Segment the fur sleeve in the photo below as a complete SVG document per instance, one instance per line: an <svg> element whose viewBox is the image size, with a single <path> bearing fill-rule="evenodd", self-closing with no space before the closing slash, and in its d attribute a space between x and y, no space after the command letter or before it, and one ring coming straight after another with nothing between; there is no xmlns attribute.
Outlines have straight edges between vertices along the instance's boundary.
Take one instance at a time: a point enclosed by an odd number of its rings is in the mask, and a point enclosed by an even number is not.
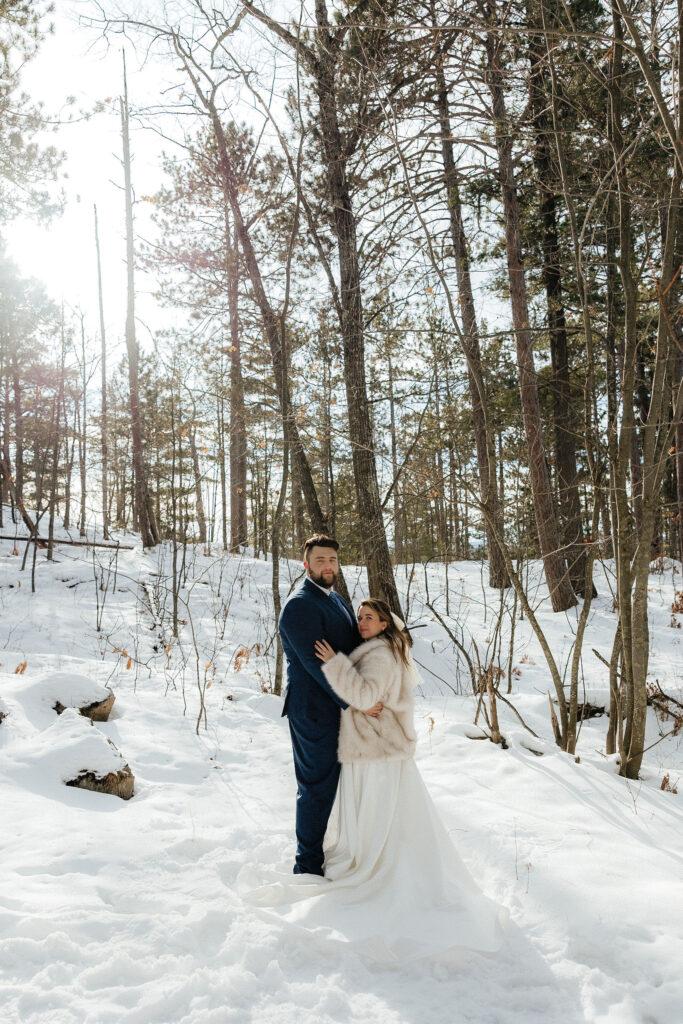
<svg viewBox="0 0 683 1024"><path fill-rule="evenodd" d="M345 654L339 653L323 665L323 672L329 684L338 696L352 707L361 710L367 710L380 700L385 702L396 681L396 670L395 661L389 649L383 644L381 648L367 652L356 668Z"/></svg>

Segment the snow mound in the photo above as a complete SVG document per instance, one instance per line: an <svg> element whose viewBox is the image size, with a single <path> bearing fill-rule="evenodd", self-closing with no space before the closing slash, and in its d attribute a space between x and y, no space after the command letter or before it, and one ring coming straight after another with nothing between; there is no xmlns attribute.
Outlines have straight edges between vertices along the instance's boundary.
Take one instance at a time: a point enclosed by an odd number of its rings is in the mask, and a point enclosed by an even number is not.
<svg viewBox="0 0 683 1024"><path fill-rule="evenodd" d="M58 702L68 708L78 708L105 700L111 695L111 690L87 676L68 672L60 672L51 674L32 686L28 687L24 694L46 702L52 707Z"/></svg>
<svg viewBox="0 0 683 1024"><path fill-rule="evenodd" d="M113 743L108 739L86 718L73 709L67 709L49 728L12 746L11 758L15 769L37 771L44 781L57 779L61 782L71 781L87 771L101 777L125 768L125 761Z"/></svg>
<svg viewBox="0 0 683 1024"><path fill-rule="evenodd" d="M39 679L19 675L5 676L2 680L2 691L9 704L9 710L17 713L14 730L20 734L28 736L36 729L42 730L53 725L55 717L55 705L58 703L67 708L79 708L103 701L110 697L112 691L88 676L67 672L49 673Z"/></svg>

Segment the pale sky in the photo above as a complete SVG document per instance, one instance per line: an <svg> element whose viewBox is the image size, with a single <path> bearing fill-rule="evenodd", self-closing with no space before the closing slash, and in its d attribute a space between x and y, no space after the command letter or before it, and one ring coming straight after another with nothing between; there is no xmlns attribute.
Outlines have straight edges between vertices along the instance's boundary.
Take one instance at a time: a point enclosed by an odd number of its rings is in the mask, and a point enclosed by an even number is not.
<svg viewBox="0 0 683 1024"><path fill-rule="evenodd" d="M97 203L105 301L105 317L108 339L112 345L122 338L125 320L125 254L122 149L117 98L122 90L122 39L114 36L109 49L95 31L78 25L77 12L85 7L74 0L56 0L55 34L44 41L37 57L26 66L22 78L23 89L35 100L43 100L45 114L63 120L73 113L73 123L63 123L45 139L68 154L64 168L69 178L60 182L67 195L64 215L45 228L25 218L6 227L7 250L24 274L43 280L52 298L69 306L80 306L87 312L87 333L99 336L93 203ZM132 124L133 182L137 197L155 192L161 180L160 157L162 149L174 148L152 131ZM159 88L165 69L152 63L142 70L137 56L129 43L126 47L130 108L159 100ZM139 273L137 283L139 294L137 313L143 322L154 318L155 304L149 295L155 281ZM153 233L148 218L149 205L140 202L135 207L136 231L143 235ZM78 112L92 110L98 102L106 102L106 110L83 121ZM139 341L145 345L145 329L139 326ZM73 107L65 105L68 96L76 97Z"/></svg>
<svg viewBox="0 0 683 1024"><path fill-rule="evenodd" d="M65 213L46 228L25 219L5 227L8 254L18 263L22 272L43 281L52 298L68 307L80 307L86 312L86 331L91 338L99 338L93 204L97 202L103 269L105 316L108 346L113 357L122 343L125 322L126 284L123 178L118 97L122 90L122 45L126 47L130 109L163 103L165 90L172 79L180 89L180 80L173 66L151 55L142 67L146 42L140 42L138 52L122 36L112 35L107 45L97 30L78 23L78 14L93 14L91 0L56 0L55 33L44 41L37 56L23 71L23 88L35 100L43 100L46 113L62 121L57 131L46 136L46 141L67 152L64 169L69 178L60 182L66 193ZM133 120L130 128L135 196L153 195L161 183L161 153L176 151L173 143ZM153 276L137 273L138 340L143 348L149 344L149 329L178 323L183 313L160 310L152 294L156 286ZM156 230L150 221L151 205L140 201L135 208L136 235L152 239ZM486 295L486 312L491 327L498 319L508 320L508 312L492 295ZM272 73L272 50L254 35L251 56L268 62ZM91 110L100 102L106 109L84 121L78 112ZM166 135L179 136L177 123L165 124ZM480 287L488 271L477 269ZM248 116L249 96L239 113ZM66 106L69 96L76 97L73 106ZM259 124L262 114L252 111Z"/></svg>

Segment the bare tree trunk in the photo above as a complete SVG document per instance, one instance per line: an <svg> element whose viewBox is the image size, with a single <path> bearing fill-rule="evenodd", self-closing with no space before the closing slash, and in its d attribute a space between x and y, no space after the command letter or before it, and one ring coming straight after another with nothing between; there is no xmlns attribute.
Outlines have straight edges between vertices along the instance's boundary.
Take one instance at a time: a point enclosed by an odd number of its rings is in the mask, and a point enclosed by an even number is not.
<svg viewBox="0 0 683 1024"><path fill-rule="evenodd" d="M94 204L95 235L97 266L99 314L100 328L101 358L101 420L100 427L101 447L102 503L103 535L106 540L110 535L109 529L108 452L107 395L107 360L103 298L100 249L97 212L97 208Z"/></svg>
<svg viewBox="0 0 683 1024"><path fill-rule="evenodd" d="M616 453L618 421L618 400L617 371L619 364L617 338L618 307L617 300L617 249L619 232L613 195L610 189L606 212L606 272L607 294L607 319L605 345L606 365L607 411L608 415L607 430L607 444L610 467L616 466L617 457ZM610 470L609 491L610 540L610 550L606 551L606 555L615 555L615 545L617 533L617 519L616 496L613 475ZM608 121L608 133L610 130L611 117Z"/></svg>
<svg viewBox="0 0 683 1024"><path fill-rule="evenodd" d="M641 457L639 439L639 426L643 425L647 418L647 409L643 409L643 405L639 398L638 393L643 385L644 368L641 355L639 350L636 355L636 374L634 380L634 395L632 399L637 405L638 413L634 421L634 428L631 435L630 456L631 495L636 538L640 536L643 514L643 468L641 462Z"/></svg>
<svg viewBox="0 0 683 1024"><path fill-rule="evenodd" d="M348 199L348 190L334 102L333 77L329 78L330 65L321 49L320 61L313 57L312 69L317 69L316 81L326 109L321 110L320 121L339 250L342 285L342 333L344 340L346 388L356 488L359 496L359 511L366 526L364 537L371 590L382 594L397 611L399 606L384 529L374 457L365 383L362 312L358 258L355 242L355 224ZM191 58L174 35L174 44L201 102L210 116L219 152L219 165L225 194L230 206L256 301L262 315L265 333L271 352L276 385L282 408L284 437L290 448L292 467L298 474L312 528L317 532L327 532L330 526L322 512L309 464L304 452L292 407L289 383L283 370L286 342L284 321L276 314L267 297L247 226L242 216L223 127L215 101L215 92L203 90ZM242 5L300 53L298 40L270 16L248 4ZM316 16L323 33L327 18L324 0L316 0ZM341 572L337 586L343 597L349 597ZM345 197L347 205L341 210L336 203Z"/></svg>
<svg viewBox="0 0 683 1024"><path fill-rule="evenodd" d="M81 423L78 438L80 485L80 500L79 533L81 537L86 537L86 514L87 480L86 466L87 452L87 385L84 314L80 313L81 329L82 387L83 385Z"/></svg>
<svg viewBox="0 0 683 1024"><path fill-rule="evenodd" d="M291 496L292 510L293 542L298 555L301 556L307 533L304 517L304 505L302 500L301 487L298 473L293 466L292 471L292 492Z"/></svg>
<svg viewBox="0 0 683 1024"><path fill-rule="evenodd" d="M323 444L323 482L325 490L325 513L329 524L328 532L333 538L336 534L336 517L335 484L332 433L332 400L333 396L331 362L331 357L327 337L327 325L321 325L318 335L321 356L323 363L323 385L322 422Z"/></svg>
<svg viewBox="0 0 683 1024"><path fill-rule="evenodd" d="M359 261L356 234L356 222L351 201L344 148L339 125L335 79L338 48L330 28L325 0L315 0L318 45L317 58L313 70L319 107L318 122L321 134L327 185L339 257L341 316L346 394L358 514L363 525L362 538L370 592L382 597L396 613L401 611L386 538L376 468L365 373L364 325Z"/></svg>
<svg viewBox="0 0 683 1024"><path fill-rule="evenodd" d="M511 307L515 335L522 410L528 454L530 479L537 531L553 611L563 611L577 603L568 577L562 553L550 478L545 454L532 341L522 249L519 207L512 160L512 141L509 133L499 61L499 37L489 32L486 37L487 77L494 114L504 220ZM494 23L497 16L493 0L487 0L488 15Z"/></svg>
<svg viewBox="0 0 683 1024"><path fill-rule="evenodd" d="M388 362L389 401L390 405L390 424L392 471L392 478L395 482L392 502L394 541L394 564L400 564L403 559L403 538L400 490L398 476L399 469L398 462L398 452L395 409L396 404L394 390L393 365L391 355L388 355Z"/></svg>
<svg viewBox="0 0 683 1024"><path fill-rule="evenodd" d="M15 356L12 361L15 429L15 489L18 500L23 503L24 497L24 429L21 384L19 370Z"/></svg>
<svg viewBox="0 0 683 1024"><path fill-rule="evenodd" d="M122 528L125 524L125 510L126 478L125 463L123 459L118 431L119 415L115 405L113 411L113 457L115 500L115 520L118 528Z"/></svg>
<svg viewBox="0 0 683 1024"><path fill-rule="evenodd" d="M2 442L0 448L0 525L4 525L4 504L10 496L9 488L5 478L3 467L10 464L9 430L10 426L9 375L9 361L6 357L5 337L4 333L0 337L3 343L0 352L2 359L0 366L0 379L3 383L3 414L1 426L2 430ZM12 504L12 521L14 521L14 508Z"/></svg>
<svg viewBox="0 0 683 1024"><path fill-rule="evenodd" d="M4 459L9 453L7 402L6 398L7 394L7 382L4 372L4 365L0 365L0 381L4 381L5 386L3 396L3 417L0 423L0 428L2 435L0 446L0 458ZM0 527L4 527L4 506L6 499L6 485L0 462Z"/></svg>
<svg viewBox="0 0 683 1024"><path fill-rule="evenodd" d="M679 420L676 426L675 445L676 452L675 457L676 486L677 506L675 517L677 544L677 557L683 564L683 420ZM677 359L674 392L674 396L683 384L683 351L679 351Z"/></svg>
<svg viewBox="0 0 683 1024"><path fill-rule="evenodd" d="M12 513L12 522L16 524L16 512L19 512L31 536L35 537L39 534L36 526L24 508L23 501L16 488L16 477L12 470L10 451L10 433L11 411L10 388L10 373L12 369L11 361L9 355L4 366L4 418L2 428L2 450L0 454L0 479L2 483L2 500L6 496L10 498ZM14 386L14 377L11 382Z"/></svg>
<svg viewBox="0 0 683 1024"><path fill-rule="evenodd" d="M52 460L49 505L49 518L47 556L48 560L53 560L54 546L54 532L59 472L60 429L61 407L64 400L64 384L66 347L64 325L64 315L62 306L61 343L61 360L58 391L53 407L51 420L50 441L52 452Z"/></svg>
<svg viewBox="0 0 683 1024"><path fill-rule="evenodd" d="M247 544L248 536L246 497L247 493L247 457L246 416L241 365L241 346L238 299L238 246L237 233L232 239L229 218L229 207L227 201L224 205L225 222L226 269L231 343L230 350L230 515L231 528L230 550L234 552Z"/></svg>
<svg viewBox="0 0 683 1024"><path fill-rule="evenodd" d="M445 481L442 452L439 446L440 431L437 437L437 447L434 453L434 472L436 481L434 506L437 534L437 550L443 555L443 559L447 564L453 553L449 551L448 535L445 512ZM434 410L436 423L440 426L441 422L441 411L438 388L435 386L434 393ZM435 352L434 369L435 384L439 372Z"/></svg>
<svg viewBox="0 0 683 1024"><path fill-rule="evenodd" d="M143 453L143 434L139 395L138 363L139 357L135 323L134 247L128 100L124 58L124 95L121 101L121 114L125 189L127 256L127 310L125 334L128 359L131 432L135 485L135 516L144 547L153 546L160 541L147 484L147 476Z"/></svg>
<svg viewBox="0 0 683 1024"><path fill-rule="evenodd" d="M619 265L624 296L624 339L621 361L621 402L622 412L613 470L615 503L617 519L616 551L617 579L617 596L622 649L626 720L622 756L630 747L635 701L633 663L632 600L633 581L631 563L632 553L632 524L627 491L628 470L631 458L633 434L635 427L633 394L634 395L637 336L636 289L631 266L631 220L629 192L621 159L623 144L621 124L621 107L623 56L621 20L613 4L613 20L615 37L614 56L611 65L612 74L608 86L610 94L610 108L609 135L613 152L618 193Z"/></svg>
<svg viewBox="0 0 683 1024"><path fill-rule="evenodd" d="M77 420L78 401L74 405L74 421L72 426L69 425L66 404L64 401L62 410L63 418L63 428L65 443L65 468L64 491L64 507L63 524L65 529L70 529L71 523L71 485L75 460L75 454L76 438L78 433Z"/></svg>
<svg viewBox="0 0 683 1024"><path fill-rule="evenodd" d="M118 526L125 528L126 524L126 468L127 458L122 457L125 453L121 453L117 432L117 423L118 417L115 411L114 434L114 461L116 469L115 481L116 487L116 521Z"/></svg>
<svg viewBox="0 0 683 1024"><path fill-rule="evenodd" d="M3 456L0 462L0 469L7 489L13 502L20 514L32 537L38 537L38 528L27 511L16 489L15 480L12 470L11 463ZM45 545L42 541L38 546L45 547Z"/></svg>
<svg viewBox="0 0 683 1024"><path fill-rule="evenodd" d="M450 233L455 263L462 323L462 341L468 367L468 384L471 404L479 477L481 500L489 504L492 515L498 519L503 530L496 486L496 467L495 440L488 427L486 415L486 391L483 377L478 329L470 273L469 251L463 221L448 99L448 91L444 71L444 55L441 49L435 62L435 69L442 158L449 213ZM485 519L489 562L489 585L496 588L507 587L509 583L503 559L490 527ZM431 3L432 23L436 22L434 7Z"/></svg>
<svg viewBox="0 0 683 1024"><path fill-rule="evenodd" d="M293 465L297 469L312 526L315 531L326 532L326 524L319 502L309 464L303 448L293 412L289 384L284 371L282 334L284 327L268 299L247 225L243 219L238 199L237 183L234 177L224 129L217 109L212 98L204 94L191 68L186 63L186 69L192 80L198 95L210 116L219 153L219 166L225 199L232 213L236 232L243 254L256 301L262 316L265 334L270 348L277 392L281 396L284 437L290 445Z"/></svg>
<svg viewBox="0 0 683 1024"><path fill-rule="evenodd" d="M59 397L55 401L53 405L50 430L50 438L52 461L50 483L48 533L47 558L52 562L54 555L54 534L58 481L59 453L59 429L60 403L62 395L62 384L60 383Z"/></svg>
<svg viewBox="0 0 683 1024"><path fill-rule="evenodd" d="M179 598L180 582L178 568L178 526L179 504L178 497L182 492L182 477L177 481L177 447L178 433L176 427L176 407L175 388L172 388L170 409L171 417L171 463L170 486L171 509L172 569L172 633L174 637L178 637L179 615Z"/></svg>
<svg viewBox="0 0 683 1024"><path fill-rule="evenodd" d="M451 433L449 449L449 489L450 493L449 510L449 528L451 539L452 556L456 561L460 559L461 555L459 506L458 497L458 485L456 467L456 461L454 449L454 438ZM487 551L489 550L488 545L488 530L487 533ZM489 585L491 585L491 579L489 570ZM486 521L483 522L486 528Z"/></svg>
<svg viewBox="0 0 683 1024"><path fill-rule="evenodd" d="M224 551L228 551L228 532L227 527L228 511L227 487L225 462L226 456L226 450L225 403L222 388L222 376L221 374L220 395L217 402L218 436L218 452L220 476L221 502L222 546ZM246 503L246 487L245 489L245 505Z"/></svg>
<svg viewBox="0 0 683 1024"><path fill-rule="evenodd" d="M281 549L280 540L282 519L285 505L289 471L289 450L286 442L283 447L283 466L279 497L273 518L271 539L272 557L272 588L274 611L274 622L278 623L281 610L281 601L279 589L279 565ZM282 691L283 663L283 651L277 628L275 632L276 654L276 665L273 692L280 697Z"/></svg>
<svg viewBox="0 0 683 1024"><path fill-rule="evenodd" d="M195 502L198 527L199 542L205 546L207 542L206 518L202 490L202 479L196 442L196 433L194 427L189 433L191 453L195 488Z"/></svg>
<svg viewBox="0 0 683 1024"><path fill-rule="evenodd" d="M637 287L633 271L631 190L622 155L624 143L621 115L623 60L622 16L628 26L646 81L656 95L649 68L641 64L642 41L620 0L615 0L612 7L614 34L612 73L609 83L611 135L619 200L620 266L625 298L625 331L621 396L622 410L615 477L615 489L619 532L617 550L617 591L622 645L626 724L621 744L620 773L628 778L638 778L644 752L647 709L647 672L649 656L648 590L650 554L667 455L683 412L683 386L673 391L672 411L668 404L671 386L676 378L677 340L672 331L673 304L670 289L679 268L674 266L676 239L681 217L681 188L683 161L674 161L663 241L660 278L655 282L659 300L659 318L656 345L652 356L653 375L650 400L643 432L642 479L642 520L635 553L631 554L626 480L632 452L632 438L635 428L634 401L638 356ZM672 141L677 154L683 149L680 124L674 130ZM683 25L679 25L678 53L680 57ZM683 87L679 82L678 103L683 99Z"/></svg>
<svg viewBox="0 0 683 1024"><path fill-rule="evenodd" d="M683 384L673 394L673 418L669 414L668 399L675 374L677 355L676 339L672 335L673 304L668 293L676 271L673 266L674 242L681 206L681 169L675 164L672 178L666 239L662 260L661 276L658 283L660 307L657 339L654 362L651 399L643 432L642 481L642 516L638 544L631 565L633 581L631 635L632 639L631 668L632 675L629 707L632 718L627 724L628 742L625 736L621 773L630 778L637 778L641 767L645 744L647 708L647 674L649 659L649 633L648 600L649 569L667 452L683 414ZM624 402L628 401L629 393L625 391Z"/></svg>
<svg viewBox="0 0 683 1024"><path fill-rule="evenodd" d="M544 261L542 273L546 297L553 378L552 384L554 441L560 516L570 579L574 592L582 596L585 577L586 547L584 543L576 459L575 425L571 397L568 344L563 300L562 277L557 223L555 187L553 181L550 147L552 125L548 113L548 97L543 78L547 71L544 63L545 43L543 38L532 33L530 37L529 56L531 67L530 87L534 129L534 157L539 187ZM533 8L530 4L530 21L534 18Z"/></svg>

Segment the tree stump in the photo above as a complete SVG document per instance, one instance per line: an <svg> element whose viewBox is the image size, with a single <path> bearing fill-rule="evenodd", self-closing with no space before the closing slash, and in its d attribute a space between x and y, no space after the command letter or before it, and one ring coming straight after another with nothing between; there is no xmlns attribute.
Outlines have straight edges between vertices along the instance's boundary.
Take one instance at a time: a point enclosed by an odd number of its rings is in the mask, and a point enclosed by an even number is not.
<svg viewBox="0 0 683 1024"><path fill-rule="evenodd" d="M108 698L85 705L79 708L80 714L94 721L107 721L115 701L115 696L112 692ZM65 711L67 706L63 705L59 700L54 704L54 709L59 716Z"/></svg>
<svg viewBox="0 0 683 1024"><path fill-rule="evenodd" d="M116 796L128 801L134 794L134 776L129 766L125 764L123 768L116 772L112 772L102 777L98 777L92 772L83 772L75 779L66 782L66 786L81 788L95 792L99 792Z"/></svg>

